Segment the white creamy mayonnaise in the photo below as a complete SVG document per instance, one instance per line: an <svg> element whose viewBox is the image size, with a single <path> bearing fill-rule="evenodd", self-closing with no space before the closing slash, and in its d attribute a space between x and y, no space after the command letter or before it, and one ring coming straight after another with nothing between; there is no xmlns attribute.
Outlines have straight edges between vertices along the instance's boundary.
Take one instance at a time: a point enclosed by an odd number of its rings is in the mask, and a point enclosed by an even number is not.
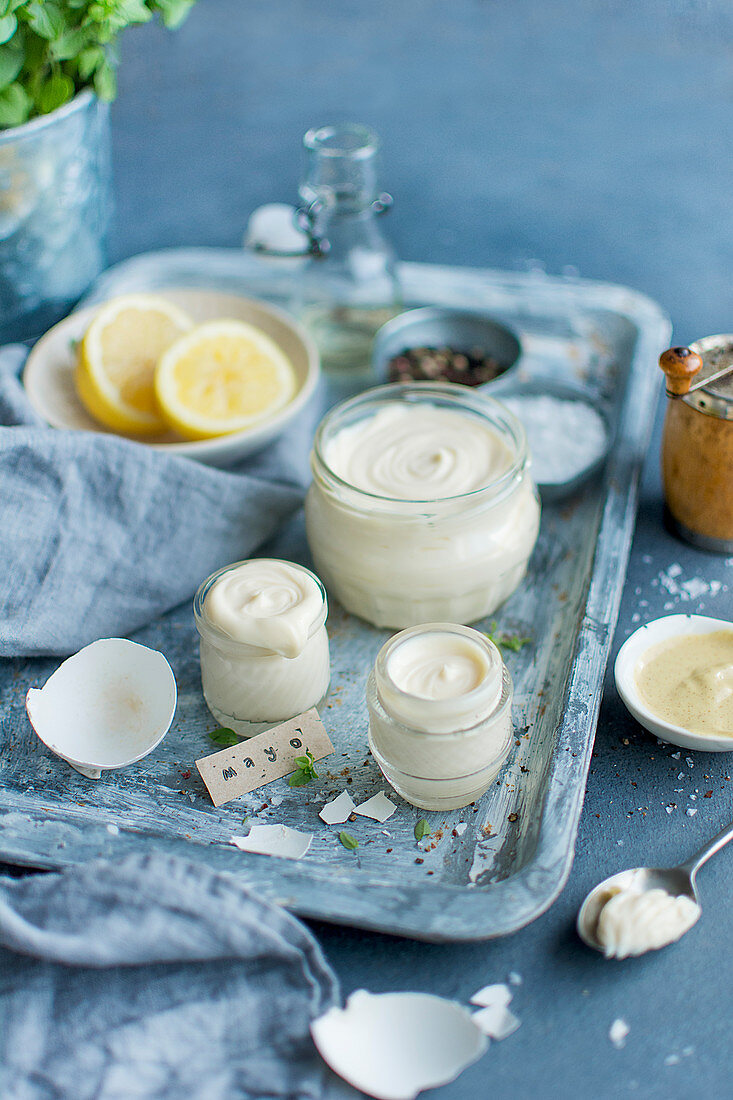
<svg viewBox="0 0 733 1100"><path fill-rule="evenodd" d="M694 925L700 916L700 907L688 896L674 896L662 888L642 889L632 878L627 886L611 888L599 914L596 931L596 939L603 948L606 957L623 958L640 955L654 949L658 949L676 941Z"/></svg>
<svg viewBox="0 0 733 1100"><path fill-rule="evenodd" d="M317 704L325 695L330 678L329 647L326 626L327 606L324 589L314 574L297 564L271 559L254 559L223 569L202 584L194 604L197 627L199 631L203 693L208 706L219 722L246 736L252 723L285 721Z"/></svg>
<svg viewBox="0 0 733 1100"><path fill-rule="evenodd" d="M451 808L465 805L481 795L495 777L511 745L511 681L497 649L484 635L463 626L450 624L426 624L402 632L387 642L380 652L367 687L370 747L386 778L410 803L427 808Z"/></svg>
<svg viewBox="0 0 733 1100"><path fill-rule="evenodd" d="M306 500L306 528L316 566L328 588L349 611L379 626L402 627L435 620L469 623L489 614L513 592L523 577L539 530L539 504L524 455L521 426L515 421L516 435L504 423L515 419L494 402L477 395L451 394L450 408L435 402L432 385L421 383L417 399L401 400L399 386L364 394L330 413L320 428L312 458L314 479ZM350 422L348 406L357 403L371 414ZM437 387L450 392L461 387Z"/></svg>
<svg viewBox="0 0 733 1100"><path fill-rule="evenodd" d="M311 626L324 607L322 592L316 580L309 572L284 561L268 559L253 559L223 573L214 583L205 597L204 609L210 623L236 641L277 653L288 658L295 658L303 651L307 643Z"/></svg>
<svg viewBox="0 0 733 1100"><path fill-rule="evenodd" d="M491 426L463 412L432 405L393 404L384 406L372 416L343 429L324 447L324 458L329 467L347 483L365 492L392 499L426 501L466 494L482 488L505 473L512 465L512 455L508 446Z"/></svg>
<svg viewBox="0 0 733 1100"><path fill-rule="evenodd" d="M415 636L407 640L391 654L388 664L389 673L396 687L412 696L430 700L457 699L476 689L491 673L491 664L486 653L471 641L459 635L437 632Z"/></svg>

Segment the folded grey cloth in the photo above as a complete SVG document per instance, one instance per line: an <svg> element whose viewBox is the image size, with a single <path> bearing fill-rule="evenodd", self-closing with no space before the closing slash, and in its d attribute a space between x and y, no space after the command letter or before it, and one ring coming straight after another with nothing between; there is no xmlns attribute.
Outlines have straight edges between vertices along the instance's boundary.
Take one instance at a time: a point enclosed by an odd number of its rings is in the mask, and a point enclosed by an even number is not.
<svg viewBox="0 0 733 1100"><path fill-rule="evenodd" d="M324 1071L309 1035L309 1023L338 1000L337 982L313 937L298 920L253 895L235 878L177 858L155 854L129 857L118 864L101 861L19 880L0 878L0 1095L6 1100L158 1100L262 1100L266 1099L315 1100L323 1094Z"/></svg>
<svg viewBox="0 0 733 1100"><path fill-rule="evenodd" d="M129 634L190 597L203 579L218 567L250 556L300 505L307 476L307 456L318 406L315 401L293 430L231 474L106 434L60 431L41 425L26 399L19 377L26 350L15 345L0 350L0 489L0 656L70 654L96 638Z"/></svg>

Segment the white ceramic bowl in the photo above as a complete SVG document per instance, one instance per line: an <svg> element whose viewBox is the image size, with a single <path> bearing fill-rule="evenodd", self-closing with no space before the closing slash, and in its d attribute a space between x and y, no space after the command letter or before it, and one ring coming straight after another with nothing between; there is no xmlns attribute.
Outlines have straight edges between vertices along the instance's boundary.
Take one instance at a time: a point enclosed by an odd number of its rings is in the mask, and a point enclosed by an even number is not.
<svg viewBox="0 0 733 1100"><path fill-rule="evenodd" d="M617 690L630 713L643 727L662 740L684 748L709 752L733 751L733 737L723 737L692 732L686 728L667 723L649 710L639 696L634 679L634 670L641 656L652 646L673 637L692 634L701 634L733 629L733 624L724 620L702 616L677 614L656 619L641 627L630 636L620 650L615 663L614 672Z"/></svg>
<svg viewBox="0 0 733 1100"><path fill-rule="evenodd" d="M319 377L319 357L314 342L305 330L286 312L268 304L234 294L208 290L162 289L155 293L184 309L196 323L219 319L233 319L251 323L274 340L291 362L296 376L296 391L291 401L273 416L243 431L207 440L183 441L171 434L140 442L168 453L183 455L213 466L229 466L260 449L279 435L302 409L314 391ZM37 413L54 428L109 433L108 429L94 420L79 400L74 383L75 352L74 343L80 339L99 305L78 310L50 329L35 345L29 355L23 374L23 381L29 401Z"/></svg>

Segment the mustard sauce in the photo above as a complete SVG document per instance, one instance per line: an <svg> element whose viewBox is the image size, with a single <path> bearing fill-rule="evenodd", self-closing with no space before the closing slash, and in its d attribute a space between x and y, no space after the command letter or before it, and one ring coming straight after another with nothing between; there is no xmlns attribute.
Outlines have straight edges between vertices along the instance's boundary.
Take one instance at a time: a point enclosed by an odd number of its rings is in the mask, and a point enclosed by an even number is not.
<svg viewBox="0 0 733 1100"><path fill-rule="evenodd" d="M634 671L636 687L643 702L659 719L694 733L733 736L733 630L720 630L709 633L684 635L668 639L650 647L639 660Z"/></svg>

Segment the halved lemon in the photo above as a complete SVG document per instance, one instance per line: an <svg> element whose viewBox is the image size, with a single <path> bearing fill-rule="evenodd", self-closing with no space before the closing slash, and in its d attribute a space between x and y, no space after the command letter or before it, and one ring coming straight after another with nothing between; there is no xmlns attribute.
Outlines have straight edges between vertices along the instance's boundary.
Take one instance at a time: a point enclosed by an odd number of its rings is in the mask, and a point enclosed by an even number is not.
<svg viewBox="0 0 733 1100"><path fill-rule="evenodd" d="M180 338L162 355L155 373L155 390L159 406L169 425L186 439L206 439L243 430L272 415L288 403L296 389L296 378L290 361L271 338L250 324L232 320L221 320L202 324Z"/></svg>
<svg viewBox="0 0 733 1100"><path fill-rule="evenodd" d="M154 370L163 352L183 333L191 329L193 322L180 308L154 295L138 294L123 296L110 300L97 311L79 346L75 383L80 400L95 419L115 431L128 434L145 435L166 431L168 425L158 409L154 387Z"/></svg>

